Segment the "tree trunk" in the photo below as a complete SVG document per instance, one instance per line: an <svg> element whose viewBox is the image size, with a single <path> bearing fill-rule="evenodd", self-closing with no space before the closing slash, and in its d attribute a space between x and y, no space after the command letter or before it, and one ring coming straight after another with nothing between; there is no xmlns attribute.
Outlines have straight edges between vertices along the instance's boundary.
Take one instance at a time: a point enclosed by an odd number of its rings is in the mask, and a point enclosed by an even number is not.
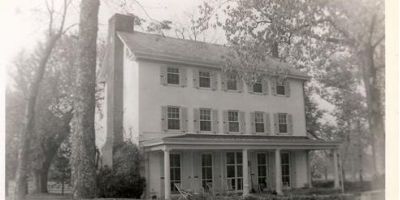
<svg viewBox="0 0 400 200"><path fill-rule="evenodd" d="M34 123L35 109L37 97L40 86L41 81L42 81L47 63L56 43L62 34L60 33L49 38L41 58L40 57L38 68L35 74L32 82L29 89L29 94L25 111L24 122L20 136L19 140L18 159L18 163L16 171L16 182L14 200L23 200L28 191L26 185L27 185L29 156L30 147L30 143L32 135L34 128Z"/></svg>
<svg viewBox="0 0 400 200"><path fill-rule="evenodd" d="M72 152L71 159L73 190L73 199L90 198L94 198L96 194L96 179L95 158L96 154L94 126L95 102L96 70L96 45L98 26L98 22L99 0L81 0L80 13L79 36L77 53L76 75L74 101L74 116L72 130Z"/></svg>
<svg viewBox="0 0 400 200"><path fill-rule="evenodd" d="M61 185L62 183L61 188L61 194L64 195L64 181L65 183L64 173L62 174Z"/></svg>
<svg viewBox="0 0 400 200"><path fill-rule="evenodd" d="M274 58L279 58L279 43L277 42L273 42L272 45L271 49L272 55Z"/></svg>
<svg viewBox="0 0 400 200"><path fill-rule="evenodd" d="M7 176L5 178L5 196L8 197L9 193L9 180Z"/></svg>
<svg viewBox="0 0 400 200"><path fill-rule="evenodd" d="M47 185L48 179L48 175L50 164L46 162L40 170L35 170L33 174L34 177L33 177L35 184L34 194L35 193L48 193L48 189Z"/></svg>
<svg viewBox="0 0 400 200"><path fill-rule="evenodd" d="M362 132L361 127L360 120L357 121L358 133L358 144L359 142L358 154L359 160L358 158L359 176L359 182L362 183L363 183L363 166L364 168L363 161L363 151L362 136Z"/></svg>
<svg viewBox="0 0 400 200"><path fill-rule="evenodd" d="M383 106L381 101L381 97L382 93L379 87L379 77L374 61L374 54L375 48L369 44L364 44L364 50L360 52L360 56L362 65L361 70L362 70L363 80L367 98L368 115L369 131L371 135L371 144L373 156L373 171L375 178L378 174L378 163L377 158L378 156L384 159L384 142L385 138L384 119L384 113ZM382 149L378 149L377 147L382 145Z"/></svg>

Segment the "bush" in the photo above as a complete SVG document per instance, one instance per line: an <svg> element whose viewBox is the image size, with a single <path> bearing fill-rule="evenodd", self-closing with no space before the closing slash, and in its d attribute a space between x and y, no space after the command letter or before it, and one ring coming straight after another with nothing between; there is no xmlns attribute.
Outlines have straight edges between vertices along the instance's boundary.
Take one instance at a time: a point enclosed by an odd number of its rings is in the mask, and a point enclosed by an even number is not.
<svg viewBox="0 0 400 200"><path fill-rule="evenodd" d="M105 198L140 198L143 192L145 185L145 179L140 176L140 167L141 155L136 145L130 142L125 142L116 148L114 152L113 163L113 168L111 169L107 166L100 168L98 172L97 179L98 197Z"/></svg>

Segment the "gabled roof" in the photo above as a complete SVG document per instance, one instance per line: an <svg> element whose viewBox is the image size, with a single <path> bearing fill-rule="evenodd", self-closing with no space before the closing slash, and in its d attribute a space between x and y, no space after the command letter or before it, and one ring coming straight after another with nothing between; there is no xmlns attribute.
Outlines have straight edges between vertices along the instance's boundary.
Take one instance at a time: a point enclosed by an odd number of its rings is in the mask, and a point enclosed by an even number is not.
<svg viewBox="0 0 400 200"><path fill-rule="evenodd" d="M231 50L227 46L189 40L180 39L153 34L144 33L136 31L132 33L122 32L118 32L118 35L122 41L134 55L137 58L170 62L202 66L216 68L220 68L226 60L226 57ZM290 75L296 78L307 80L309 77L304 73L274 58L271 57L266 60L266 65L273 69L277 68L282 69L290 70Z"/></svg>

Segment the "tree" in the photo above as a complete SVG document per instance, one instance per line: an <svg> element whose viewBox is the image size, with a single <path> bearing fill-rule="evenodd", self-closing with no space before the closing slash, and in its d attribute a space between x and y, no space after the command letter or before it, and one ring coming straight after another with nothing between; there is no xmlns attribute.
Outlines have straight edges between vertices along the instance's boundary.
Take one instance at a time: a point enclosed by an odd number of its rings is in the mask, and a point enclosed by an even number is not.
<svg viewBox="0 0 400 200"><path fill-rule="evenodd" d="M18 200L23 199L27 192L27 182L29 157L28 157L30 148L31 138L35 123L34 119L36 102L41 81L42 81L49 58L53 50L56 43L68 28L64 27L68 7L70 2L66 0L64 0L64 4L61 13L61 21L59 27L55 29L53 26L54 12L55 12L54 7L48 7L49 14L50 20L49 25L48 36L46 37L46 41L40 54L37 63L37 67L32 81L29 87L27 100L27 104L25 108L24 121L19 140L18 157L18 163L16 171L16 176L15 199Z"/></svg>
<svg viewBox="0 0 400 200"><path fill-rule="evenodd" d="M368 122L369 132L373 140L372 146L374 158L380 150L380 155L384 155L382 149L375 148L384 146L383 139L377 138L384 138L383 113L384 65L384 4L382 0L376 1L368 0L358 1L352 0L348 1L340 0L331 1L291 0L276 1L272 0L255 0L243 1L224 1L222 12L226 15L222 20L216 22L226 33L227 42L234 52L233 56L228 57L228 61L237 59L235 70L242 71L255 71L259 69L264 69L266 64L270 68L285 68L273 62L267 55L277 58L295 67L309 72L316 77L323 73L326 60L336 54L341 53L350 55L352 63L356 68L361 78L358 85L363 86L366 94L368 113ZM218 14L208 2L201 7L204 12L203 20ZM374 165L377 169L377 161L375 157ZM353 80L357 77L349 77ZM375 169L375 174L379 173Z"/></svg>
<svg viewBox="0 0 400 200"><path fill-rule="evenodd" d="M74 111L72 131L72 150L71 159L73 190L73 195L74 199L85 198L91 198L95 197L96 191L96 177L95 158L96 154L94 121L95 113L96 62L96 48L98 25L99 0L82 0L80 6L79 36L78 43L76 69L75 89L74 96Z"/></svg>

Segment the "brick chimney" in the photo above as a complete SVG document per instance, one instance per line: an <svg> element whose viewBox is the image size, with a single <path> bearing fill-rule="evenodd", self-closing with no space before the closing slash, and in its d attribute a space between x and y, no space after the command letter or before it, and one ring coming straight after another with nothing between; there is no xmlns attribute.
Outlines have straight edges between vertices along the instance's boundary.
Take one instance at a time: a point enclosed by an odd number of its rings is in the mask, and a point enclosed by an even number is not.
<svg viewBox="0 0 400 200"><path fill-rule="evenodd" d="M118 31L133 33L134 27L134 17L120 14L114 14L109 20L108 24L107 49L106 65L105 92L105 104L104 115L106 118L106 141L102 149L102 165L106 165L111 168L113 164L113 153L116 147L123 142L124 138L123 137L123 50L124 46L117 34Z"/></svg>

